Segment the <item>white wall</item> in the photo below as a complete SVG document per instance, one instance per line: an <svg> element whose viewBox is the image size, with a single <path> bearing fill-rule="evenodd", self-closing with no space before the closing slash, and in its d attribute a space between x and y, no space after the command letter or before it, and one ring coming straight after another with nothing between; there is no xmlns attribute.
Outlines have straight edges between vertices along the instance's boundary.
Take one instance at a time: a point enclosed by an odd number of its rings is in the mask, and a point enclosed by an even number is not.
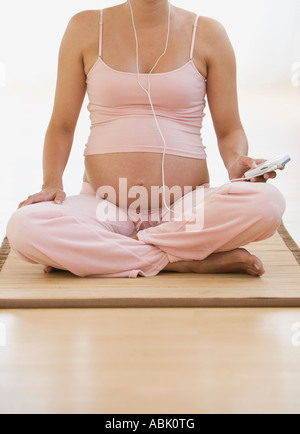
<svg viewBox="0 0 300 434"><path fill-rule="evenodd" d="M207 1L187 0L172 0L173 4L219 20L225 25L237 54L239 83L243 85L268 85L291 80L291 71L293 63L300 61L300 35L299 31L300 15L300 0L211 0ZM0 63L4 63L6 67L6 75L8 84L35 85L44 85L55 81L58 51L60 42L67 24L72 15L82 10L89 9L98 9L121 3L123 0L75 0L68 2L53 0L47 2L35 0L15 0L5 1L1 0L0 17Z"/></svg>

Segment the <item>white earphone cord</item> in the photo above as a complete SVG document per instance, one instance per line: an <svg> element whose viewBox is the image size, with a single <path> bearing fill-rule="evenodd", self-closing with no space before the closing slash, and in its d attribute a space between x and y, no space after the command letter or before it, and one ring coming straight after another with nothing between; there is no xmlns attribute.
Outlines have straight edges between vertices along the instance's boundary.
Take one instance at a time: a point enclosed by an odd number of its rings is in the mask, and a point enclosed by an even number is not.
<svg viewBox="0 0 300 434"><path fill-rule="evenodd" d="M167 145L166 146L166 141L159 125L156 114L153 104L151 96L151 90L150 77L152 73L161 59L165 54L167 50L169 41L170 29L171 7L170 2L169 4L168 27L165 49L158 59L148 75L148 89L144 88L140 81L139 62L139 52L137 32L136 29L133 12L130 0L128 0L131 12L133 28L135 36L136 44L136 53L137 69L138 83L142 90L147 94L152 111L156 125L163 142L164 146L164 151L162 161L162 171L163 193L163 201L166 208L167 209L175 214L175 211L170 209L166 204L165 195L165 178L164 169L166 149Z"/></svg>

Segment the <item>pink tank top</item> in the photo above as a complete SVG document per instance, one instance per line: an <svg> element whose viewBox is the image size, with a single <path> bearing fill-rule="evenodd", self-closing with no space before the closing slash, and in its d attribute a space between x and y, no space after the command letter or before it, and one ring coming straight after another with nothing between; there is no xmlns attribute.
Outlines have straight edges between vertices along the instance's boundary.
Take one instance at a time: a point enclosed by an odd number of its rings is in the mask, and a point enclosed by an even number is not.
<svg viewBox="0 0 300 434"><path fill-rule="evenodd" d="M164 145L156 125L148 97L138 84L137 73L123 72L111 68L102 59L102 38L103 14L101 10L100 17L100 28L99 57L87 76L86 83L89 100L88 109L90 113L91 129L84 155L130 152L140 152L163 153ZM167 73L152 73L150 78L151 88L151 95L158 121L167 145L166 154L205 160L206 155L201 136L202 123L204 115L206 88L206 80L197 69L193 61L195 39L198 20L197 16L194 27L189 61L181 67ZM140 74L141 83L147 90L148 86L148 74Z"/></svg>

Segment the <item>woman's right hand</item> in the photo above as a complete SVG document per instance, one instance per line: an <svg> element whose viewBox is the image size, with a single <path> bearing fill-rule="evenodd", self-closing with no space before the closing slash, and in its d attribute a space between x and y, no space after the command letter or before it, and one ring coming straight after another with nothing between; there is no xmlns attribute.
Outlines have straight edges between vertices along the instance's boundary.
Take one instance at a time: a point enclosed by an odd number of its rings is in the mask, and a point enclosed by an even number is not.
<svg viewBox="0 0 300 434"><path fill-rule="evenodd" d="M62 204L66 197L66 195L63 189L54 187L47 187L40 191L40 192L30 196L24 201L19 204L18 208L29 205L41 202L52 201L56 204Z"/></svg>

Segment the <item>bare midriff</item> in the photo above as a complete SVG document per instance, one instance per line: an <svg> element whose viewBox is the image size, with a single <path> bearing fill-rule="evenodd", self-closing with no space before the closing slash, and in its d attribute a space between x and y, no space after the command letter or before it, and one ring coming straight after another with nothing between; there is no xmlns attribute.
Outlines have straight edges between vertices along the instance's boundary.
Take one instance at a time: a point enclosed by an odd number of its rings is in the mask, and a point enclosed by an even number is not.
<svg viewBox="0 0 300 434"><path fill-rule="evenodd" d="M128 197L128 193L132 187L143 187L144 192L147 191L147 199L141 203L140 209L151 209L151 195L154 191L152 187L162 188L162 154L156 153L130 153L122 153L89 155L85 157L85 167L86 169L84 181L89 183L96 193L100 187L107 186L111 187L115 192L116 199L111 201L120 206L120 198L123 205L125 198L128 207L141 196ZM164 171L165 175L165 186L171 190L174 186L181 188L181 197L190 190L194 190L199 186L209 183L209 175L206 160L190 158L166 154L165 159ZM170 205L180 198L171 194L167 204ZM120 180L127 185L127 198L124 197L124 188L120 188ZM159 197L159 208L163 205L162 194Z"/></svg>

